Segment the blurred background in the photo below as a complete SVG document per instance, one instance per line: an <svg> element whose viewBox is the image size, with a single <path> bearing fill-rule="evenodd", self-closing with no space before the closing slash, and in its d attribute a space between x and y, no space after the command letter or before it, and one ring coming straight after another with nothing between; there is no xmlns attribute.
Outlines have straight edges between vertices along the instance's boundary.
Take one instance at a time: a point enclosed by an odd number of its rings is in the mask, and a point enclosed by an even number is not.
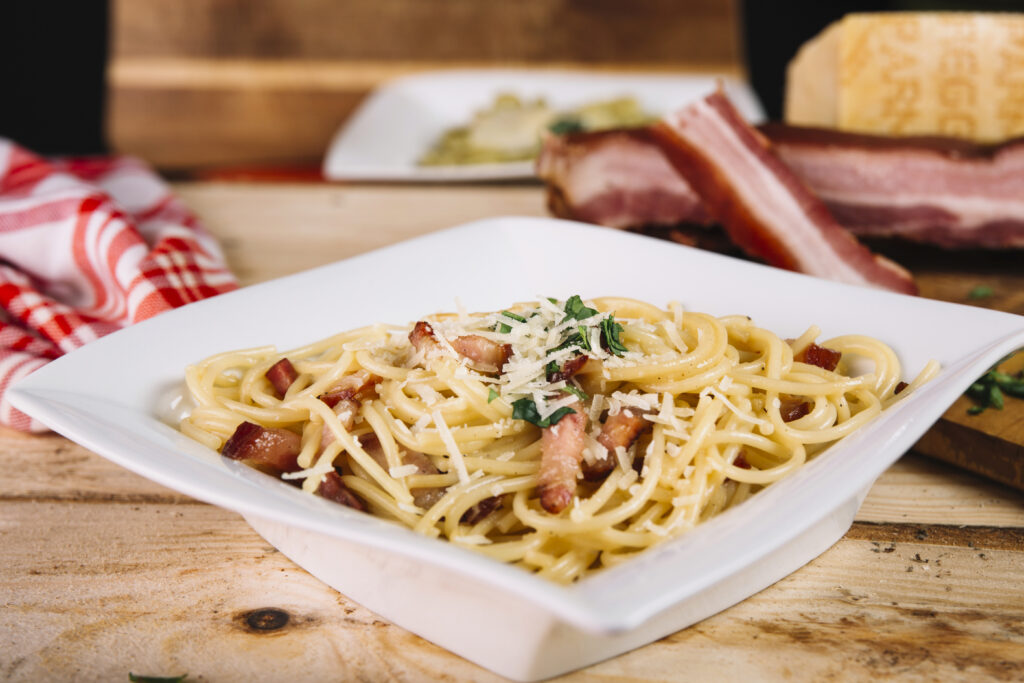
<svg viewBox="0 0 1024 683"><path fill-rule="evenodd" d="M0 16L9 30L0 45L0 71L6 92L0 112L0 134L42 153L100 153L111 151L135 154L166 171L230 165L318 164L333 133L370 90L393 77L437 68L518 65L580 67L608 70L696 71L749 75L770 117L778 117L785 65L800 44L846 12L894 9L1022 9L1021 0L974 2L770 2L763 0L519 0L513 3L464 0L82 0L72 3L43 0L31 3L7 3Z"/></svg>

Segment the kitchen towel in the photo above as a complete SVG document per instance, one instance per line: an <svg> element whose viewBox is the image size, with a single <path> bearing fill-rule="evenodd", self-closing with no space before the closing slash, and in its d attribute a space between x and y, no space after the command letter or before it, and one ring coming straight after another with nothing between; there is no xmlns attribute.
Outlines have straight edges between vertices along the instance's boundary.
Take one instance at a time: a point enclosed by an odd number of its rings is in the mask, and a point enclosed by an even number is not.
<svg viewBox="0 0 1024 683"><path fill-rule="evenodd" d="M218 244L159 177L141 161L129 157L44 159L0 137L0 424L23 431L43 432L47 428L11 406L5 397L8 386L50 361L108 333L176 307L237 288L237 281L228 269Z"/></svg>

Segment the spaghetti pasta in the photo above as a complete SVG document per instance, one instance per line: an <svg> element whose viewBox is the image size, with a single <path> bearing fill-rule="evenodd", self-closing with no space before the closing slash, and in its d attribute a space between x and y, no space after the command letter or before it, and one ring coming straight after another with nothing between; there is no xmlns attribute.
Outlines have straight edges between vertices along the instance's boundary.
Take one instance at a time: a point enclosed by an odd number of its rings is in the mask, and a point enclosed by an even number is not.
<svg viewBox="0 0 1024 683"><path fill-rule="evenodd" d="M375 325L342 333L283 354L268 347L217 354L186 369L186 382L195 407L179 426L189 436L324 497L394 520L422 534L446 539L561 582L573 581L682 533L788 475L832 443L864 425L904 394L897 355L880 340L851 334L816 343L820 331L813 326L796 340L785 340L739 315L718 318L670 304L666 309L626 298L599 298L585 302L575 296L563 301L546 299L487 314L438 314L408 326ZM910 385L908 391L931 378L938 366L930 363ZM286 357L292 366L282 382L281 363Z"/></svg>

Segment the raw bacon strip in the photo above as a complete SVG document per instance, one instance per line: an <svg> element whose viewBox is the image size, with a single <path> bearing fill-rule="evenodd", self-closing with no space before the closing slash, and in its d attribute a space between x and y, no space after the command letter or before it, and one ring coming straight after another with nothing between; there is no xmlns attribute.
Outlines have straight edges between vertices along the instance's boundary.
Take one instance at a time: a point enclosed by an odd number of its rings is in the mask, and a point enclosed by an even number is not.
<svg viewBox="0 0 1024 683"><path fill-rule="evenodd" d="M978 145L964 140L939 137L883 137L772 123L761 128L781 158L828 207L839 222L857 235L896 237L948 247L1024 247L1024 137L993 145Z"/></svg>
<svg viewBox="0 0 1024 683"><path fill-rule="evenodd" d="M603 424L597 440L607 451L604 458L596 459L591 463L583 462L583 471L585 479L591 481L604 479L615 467L618 462L615 453L618 447L628 448L634 443L644 429L652 423L644 419L642 413L629 409L624 409L614 415L610 415Z"/></svg>
<svg viewBox="0 0 1024 683"><path fill-rule="evenodd" d="M721 223L733 241L749 253L777 266L843 282L874 286L906 293L916 293L916 288L910 275L895 263L873 254L840 226L825 207L769 148L767 142L745 121L721 92L716 92L664 118L653 126L652 130L672 164L701 197L712 216Z"/></svg>
<svg viewBox="0 0 1024 683"><path fill-rule="evenodd" d="M242 422L224 445L220 454L235 460L240 460L253 467L272 474L277 474L298 470L297 457L301 449L301 436L289 430L278 428L266 428L251 422Z"/></svg>
<svg viewBox="0 0 1024 683"><path fill-rule="evenodd" d="M574 496L577 485L577 478L581 471L586 420L579 403L575 403L570 406L574 411L563 416L557 423L542 430L541 445L541 459L538 477L538 494L542 508L551 514L558 514L568 506Z"/></svg>
<svg viewBox="0 0 1024 683"><path fill-rule="evenodd" d="M951 248L989 248L1024 247L1024 137L995 145L979 145L951 137L886 137L768 123L759 127L781 159L824 204L843 227L860 236L894 237ZM703 247L716 231L705 230L710 219L696 192L671 168L650 132L644 129L576 133L547 139L538 161L538 175L547 183L548 205L554 215L618 228L689 227L683 241Z"/></svg>
<svg viewBox="0 0 1024 683"><path fill-rule="evenodd" d="M675 170L656 143L651 132L644 128L568 134L564 136L549 135L545 139L536 166L537 175L548 184L548 207L554 215L619 228L659 225L670 226L681 222L709 224L711 220L699 197Z"/></svg>
<svg viewBox="0 0 1024 683"><path fill-rule="evenodd" d="M283 398L288 389L298 376L298 373L288 358L283 358L271 366L265 374L266 377L274 388L278 398Z"/></svg>

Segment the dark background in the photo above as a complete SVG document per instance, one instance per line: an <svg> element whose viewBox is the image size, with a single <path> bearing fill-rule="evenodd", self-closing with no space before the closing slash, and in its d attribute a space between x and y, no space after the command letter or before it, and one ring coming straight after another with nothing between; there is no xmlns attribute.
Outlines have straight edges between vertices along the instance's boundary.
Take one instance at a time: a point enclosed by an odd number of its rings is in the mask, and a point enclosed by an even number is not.
<svg viewBox="0 0 1024 683"><path fill-rule="evenodd" d="M106 0L67 1L39 0L32 2L6 2L0 10L0 26L6 27L0 45L0 81L3 94L0 109L0 134L41 154L97 154L109 151L104 135L105 107L105 69L109 43L110 9ZM771 118L780 118L786 65L798 47L832 21L850 12L867 11L969 9L973 10L1024 11L1024 0L985 0L981 2L917 2L913 0L895 0L872 2L848 2L745 0L739 6L741 40L750 79Z"/></svg>

